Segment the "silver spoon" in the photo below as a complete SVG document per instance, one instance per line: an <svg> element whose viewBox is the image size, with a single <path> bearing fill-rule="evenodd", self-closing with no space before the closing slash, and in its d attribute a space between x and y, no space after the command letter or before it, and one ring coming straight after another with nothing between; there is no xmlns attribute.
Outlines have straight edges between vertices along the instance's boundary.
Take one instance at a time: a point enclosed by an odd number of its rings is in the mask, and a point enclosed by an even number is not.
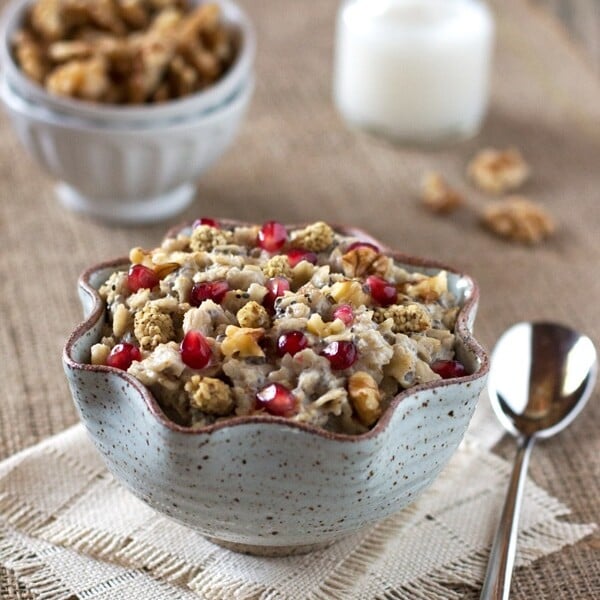
<svg viewBox="0 0 600 600"><path fill-rule="evenodd" d="M551 323L519 323L507 330L499 340L492 354L488 386L491 404L500 422L518 440L518 448L503 510L492 547L480 600L508 600L518 532L518 520L529 458L535 440L552 437L572 422L582 409L591 394L596 379L597 359L595 348L590 339L566 327Z"/></svg>

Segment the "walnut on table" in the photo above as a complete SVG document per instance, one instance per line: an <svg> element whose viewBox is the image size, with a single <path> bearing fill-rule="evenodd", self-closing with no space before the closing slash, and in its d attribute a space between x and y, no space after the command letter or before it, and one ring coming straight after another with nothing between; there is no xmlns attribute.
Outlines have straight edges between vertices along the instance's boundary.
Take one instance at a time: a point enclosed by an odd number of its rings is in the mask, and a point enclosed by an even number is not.
<svg viewBox="0 0 600 600"><path fill-rule="evenodd" d="M503 200L497 201L487 207L482 214L482 224L495 234L513 241L530 244L536 244L553 234L556 228L555 222L542 206L524 197L518 196L512 196Z"/></svg>
<svg viewBox="0 0 600 600"><path fill-rule="evenodd" d="M440 174L432 172L426 175L423 180L421 198L423 205L432 212L442 214L446 214L455 210L465 203L462 195L452 188Z"/></svg>
<svg viewBox="0 0 600 600"><path fill-rule="evenodd" d="M501 151L489 148L480 151L470 162L467 168L467 174L479 188L487 192L499 194L516 189L526 181L530 174L530 168L519 151L513 148Z"/></svg>

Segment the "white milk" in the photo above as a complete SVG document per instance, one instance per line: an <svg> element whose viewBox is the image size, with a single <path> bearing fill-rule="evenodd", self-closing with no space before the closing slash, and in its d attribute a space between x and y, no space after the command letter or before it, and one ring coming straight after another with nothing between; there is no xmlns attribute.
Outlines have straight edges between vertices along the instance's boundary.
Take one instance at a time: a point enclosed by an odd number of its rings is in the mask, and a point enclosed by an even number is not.
<svg viewBox="0 0 600 600"><path fill-rule="evenodd" d="M487 7L478 0L349 0L343 2L338 15L334 83L335 101L340 112L349 122L402 140L420 143L437 142L467 137L476 133L484 116L488 97L488 83L494 33L493 20Z"/></svg>

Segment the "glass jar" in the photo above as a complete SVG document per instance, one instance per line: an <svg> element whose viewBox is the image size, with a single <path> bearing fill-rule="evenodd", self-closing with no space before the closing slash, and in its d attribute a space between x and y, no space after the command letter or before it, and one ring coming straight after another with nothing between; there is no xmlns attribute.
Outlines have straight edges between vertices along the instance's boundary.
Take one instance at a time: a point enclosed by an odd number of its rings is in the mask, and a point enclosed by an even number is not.
<svg viewBox="0 0 600 600"><path fill-rule="evenodd" d="M493 50L494 26L493 18L485 3L479 0L345 0L338 11L334 71L334 99L339 112L350 124L371 130L403 142L422 144L435 144L453 141L473 136L480 128L488 105L490 68Z"/></svg>

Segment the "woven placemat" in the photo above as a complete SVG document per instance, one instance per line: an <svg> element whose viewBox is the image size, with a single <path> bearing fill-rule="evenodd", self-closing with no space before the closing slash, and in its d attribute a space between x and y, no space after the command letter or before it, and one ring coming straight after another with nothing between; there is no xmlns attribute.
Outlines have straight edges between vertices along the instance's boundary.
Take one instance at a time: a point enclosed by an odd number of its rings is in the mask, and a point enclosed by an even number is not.
<svg viewBox="0 0 600 600"><path fill-rule="evenodd" d="M548 19L542 19L522 0L495 1L499 38L491 110L482 136L454 148L430 152L402 149L345 127L334 112L330 99L333 26L337 1L327 0L299 5L273 0L243 1L257 26L259 39L258 84L252 108L234 149L200 181L197 201L182 219L204 214L260 221L271 218L294 222L319 218L361 226L402 251L433 257L462 268L478 279L483 293L476 329L481 340L490 346L506 326L519 319L557 319L587 332L598 345L600 337L596 300L600 295L600 246L596 241L600 225L600 84ZM53 197L52 183L23 152L3 114L0 118L0 286L0 360L3 367L4 392L0 406L0 456L5 457L77 421L60 364L61 347L67 334L81 318L75 288L76 276L90 263L127 252L131 245L154 246L168 225L140 228L111 228L64 212ZM479 228L473 212L465 211L455 217L437 219L423 213L415 199L422 174L432 168L443 173L479 207L489 200L464 183L464 167L476 150L486 145L519 147L532 166L534 175L523 191L545 205L556 217L560 228L556 237L539 248L521 248L495 239ZM598 520L600 450L598 393L582 417L559 438L535 450L530 470L536 482L571 508L577 523ZM599 538L594 536L515 573L514 598L600 598ZM0 590L6 597L28 598L8 571L0 569ZM498 451L509 456L513 448L507 441Z"/></svg>

